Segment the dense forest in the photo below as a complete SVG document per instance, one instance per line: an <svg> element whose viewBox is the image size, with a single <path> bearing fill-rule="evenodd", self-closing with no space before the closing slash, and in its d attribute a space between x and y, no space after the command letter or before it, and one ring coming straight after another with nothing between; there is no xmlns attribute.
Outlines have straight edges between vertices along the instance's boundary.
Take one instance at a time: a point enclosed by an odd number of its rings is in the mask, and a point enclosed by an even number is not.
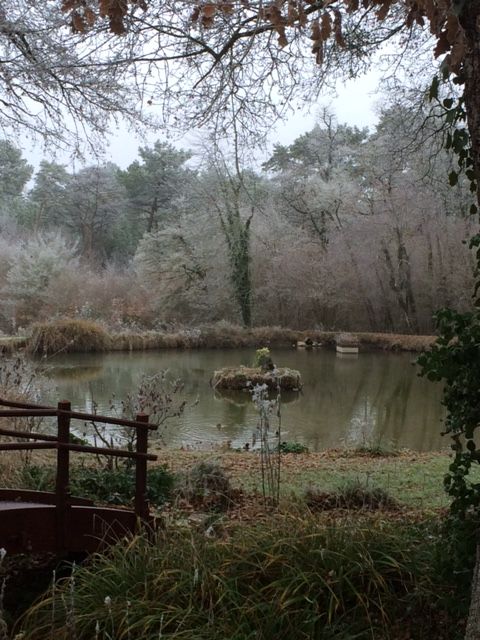
<svg viewBox="0 0 480 640"><path fill-rule="evenodd" d="M86 166L75 172L56 162L44 159L35 172L11 140L0 141L0 286L4 300L0 312L0 329L8 334L20 331L36 320L71 317L99 320L114 328L159 328L225 321L248 325L279 325L306 328L432 333L432 313L441 306L469 308L473 279L473 260L464 241L471 236L473 222L469 213L471 195L467 183L461 179L452 189L445 178L456 162L441 146L438 121L432 115L394 104L384 109L374 130L339 124L331 111L320 111L315 127L288 146L275 145L271 155L261 166L232 145L206 143L193 153L160 141L138 149L138 158L123 171L112 162Z"/></svg>

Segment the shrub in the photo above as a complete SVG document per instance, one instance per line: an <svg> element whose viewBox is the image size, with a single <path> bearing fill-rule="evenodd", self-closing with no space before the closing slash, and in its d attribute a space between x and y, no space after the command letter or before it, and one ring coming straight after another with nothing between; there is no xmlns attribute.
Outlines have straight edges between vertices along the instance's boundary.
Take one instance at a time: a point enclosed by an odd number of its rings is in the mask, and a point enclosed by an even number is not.
<svg viewBox="0 0 480 640"><path fill-rule="evenodd" d="M135 489L135 477L134 470L123 467L116 469L110 469L91 467L83 467L73 470L71 486L73 494L89 498L95 501L123 505L131 505ZM174 481L173 477L163 466L148 468L147 477L147 497L152 504L157 506L163 504L170 496Z"/></svg>
<svg viewBox="0 0 480 640"><path fill-rule="evenodd" d="M379 487L369 487L364 485L358 481L346 482L346 484L335 491L329 492L321 491L311 488L306 491L305 496L306 502L310 509L315 510L346 509L365 509L369 510L386 509L399 509L399 503L386 491Z"/></svg>
<svg viewBox="0 0 480 640"><path fill-rule="evenodd" d="M76 245L69 244L59 233L52 233L38 236L31 239L22 244L11 258L9 271L6 275L6 286L3 293L12 298L16 303L15 313L17 322L29 322L38 317L38 308L49 302L49 285L64 272L76 268L79 260L75 257Z"/></svg>
<svg viewBox="0 0 480 640"><path fill-rule="evenodd" d="M253 365L253 367L262 368L268 366L272 361L270 351L268 347L264 347L256 350Z"/></svg>
<svg viewBox="0 0 480 640"><path fill-rule="evenodd" d="M279 451L282 453L291 453L295 454L308 453L309 451L307 446L297 442L288 441L284 441L279 444Z"/></svg>
<svg viewBox="0 0 480 640"><path fill-rule="evenodd" d="M230 481L221 467L217 463L209 461L203 461L196 464L179 479L177 486L177 495L181 498L186 500L193 506L213 510L222 510L229 506L232 500L233 492Z"/></svg>
<svg viewBox="0 0 480 640"><path fill-rule="evenodd" d="M50 323L38 323L33 325L31 335L26 346L30 353L39 355L54 354L62 352L94 352L103 351L108 348L110 341L108 334L101 326L93 322L85 320L75 320L61 320Z"/></svg>
<svg viewBox="0 0 480 640"><path fill-rule="evenodd" d="M109 469L94 467L79 467L72 468L70 486L72 495L90 498L95 502L131 506L135 489L135 479L134 470L123 467L116 469ZM152 505L159 506L169 499L174 482L174 477L162 466L148 468L147 477L147 496ZM22 470L21 479L25 488L44 491L53 491L55 484L55 470L51 467L32 465L26 465Z"/></svg>

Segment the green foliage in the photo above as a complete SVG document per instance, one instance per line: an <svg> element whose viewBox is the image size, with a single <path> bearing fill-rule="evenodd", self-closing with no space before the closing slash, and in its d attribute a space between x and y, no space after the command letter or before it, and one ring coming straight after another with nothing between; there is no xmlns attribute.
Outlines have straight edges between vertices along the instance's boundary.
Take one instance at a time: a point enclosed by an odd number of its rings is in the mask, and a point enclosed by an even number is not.
<svg viewBox="0 0 480 640"><path fill-rule="evenodd" d="M55 468L42 465L27 464L22 467L20 475L20 479L23 487L37 491L52 491L55 486Z"/></svg>
<svg viewBox="0 0 480 640"><path fill-rule="evenodd" d="M96 502L130 506L135 492L135 477L134 470L126 467L120 467L116 469L110 469L95 467L73 467L71 471L71 481L70 485L72 495L89 498ZM164 503L170 497L174 482L174 478L163 465L148 469L147 476L147 496L151 504L158 506ZM55 473L54 468L32 464L23 466L21 477L24 486L29 489L43 491L53 491L55 484Z"/></svg>
<svg viewBox="0 0 480 640"><path fill-rule="evenodd" d="M282 453L291 453L296 454L307 453L310 451L306 445L293 441L284 441L279 444L279 451Z"/></svg>
<svg viewBox="0 0 480 640"><path fill-rule="evenodd" d="M270 361L271 359L270 349L268 347L264 347L256 350L254 359L253 363L253 367L263 367L266 363Z"/></svg>
<svg viewBox="0 0 480 640"><path fill-rule="evenodd" d="M124 171L118 170L118 180L125 187L130 207L129 216L136 221L136 233L141 235L144 231L150 233L159 229L178 215L182 199L180 195L192 173L184 165L191 155L189 152L176 149L168 143L156 141L152 147L139 147L139 154L141 161L136 160Z"/></svg>
<svg viewBox="0 0 480 640"><path fill-rule="evenodd" d="M134 470L123 467L117 469L93 468L77 468L72 474L71 490L73 494L90 498L95 501L123 505L130 505L135 491L135 477ZM173 477L165 467L151 467L147 473L147 497L152 504L157 506L163 504L170 496L174 481Z"/></svg>
<svg viewBox="0 0 480 640"><path fill-rule="evenodd" d="M444 542L434 525L364 523L322 526L312 517L277 516L264 522L244 525L230 532L228 541L207 538L203 532L172 526L160 531L155 542L139 536L118 545L104 555L98 555L75 571L74 583L66 579L33 607L21 623L25 640L68 639L72 635L64 604L74 591L76 635L80 638L94 638L96 624L105 637L151 640L161 637L174 639L223 640L271 639L290 640L305 638L316 640L357 638L361 639L411 637L417 640L438 637L441 625L449 624L450 640L455 639L459 616L453 609L449 618L443 606L446 596L454 594L454 584L436 575L437 548ZM464 603L462 592L456 594L459 604Z"/></svg>
<svg viewBox="0 0 480 640"><path fill-rule="evenodd" d="M441 111L446 130L444 146L447 151L453 151L458 161L458 170L451 170L448 175L448 180L451 187L458 185L460 174L463 172L469 183L470 193L477 194L479 186L474 166L474 160L471 140L467 126L467 115L464 92L453 96L442 97L441 89L450 79L450 73L445 65L441 73L435 76L432 81L429 92L429 99L436 102ZM452 82L456 85L464 85L464 79L459 75L455 75ZM478 205L472 202L469 213L473 215L478 212Z"/></svg>
<svg viewBox="0 0 480 640"><path fill-rule="evenodd" d="M452 499L452 511L462 517L473 507L477 512L480 507L480 484L468 478L472 466L480 463L480 457L475 440L475 433L480 421L480 310L476 307L473 312L459 313L450 309L443 309L434 316L439 336L431 350L417 358L422 369L421 374L430 380L444 383L443 402L447 411L444 433L451 435L454 457L444 481L446 490ZM474 239L474 246L480 241L478 237Z"/></svg>
<svg viewBox="0 0 480 640"><path fill-rule="evenodd" d="M7 140L0 140L0 197L1 207L7 201L11 202L10 198L20 197L33 172L33 168L22 156L22 151Z"/></svg>

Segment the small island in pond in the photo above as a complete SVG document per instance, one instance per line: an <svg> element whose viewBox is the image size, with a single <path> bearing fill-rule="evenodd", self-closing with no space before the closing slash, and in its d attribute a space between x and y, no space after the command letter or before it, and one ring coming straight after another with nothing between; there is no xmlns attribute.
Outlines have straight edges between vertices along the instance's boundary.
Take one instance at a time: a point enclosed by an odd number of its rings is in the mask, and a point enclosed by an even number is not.
<svg viewBox="0 0 480 640"><path fill-rule="evenodd" d="M273 370L266 370L259 367L252 367L240 366L238 367L229 367L223 368L214 372L212 380L212 386L219 389L241 390L251 388L258 384L266 384L272 390L277 389L277 384L282 390L299 391L302 385L300 371L288 368L277 368Z"/></svg>
<svg viewBox="0 0 480 640"><path fill-rule="evenodd" d="M252 388L256 385L266 384L270 390L275 390L280 387L281 390L298 391L302 387L300 371L288 368L277 368L274 364L269 349L265 347L256 351L253 365L249 367L242 365L235 367L229 367L223 368L214 372L212 380L212 385L218 389L241 390Z"/></svg>

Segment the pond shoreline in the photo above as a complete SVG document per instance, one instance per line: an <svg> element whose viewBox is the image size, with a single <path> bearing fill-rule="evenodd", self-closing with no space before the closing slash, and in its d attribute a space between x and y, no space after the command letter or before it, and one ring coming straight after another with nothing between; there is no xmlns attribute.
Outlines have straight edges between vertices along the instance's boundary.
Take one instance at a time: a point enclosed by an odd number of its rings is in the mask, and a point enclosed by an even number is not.
<svg viewBox="0 0 480 640"><path fill-rule="evenodd" d="M101 341L96 341L89 344L85 337L76 341L70 329L78 321L67 321L69 325L69 336L62 349L54 349L54 352L78 352L142 351L160 349L214 349L237 348L282 347L296 348L299 342L311 341L320 348L333 348L338 331L303 330L299 331L287 328L266 326L247 329L233 325L207 325L191 329L183 329L176 331L133 331L109 332L94 323L88 323L95 331L100 330L104 337ZM364 332L353 332L349 334L357 340L361 352L372 350L420 352L430 348L435 340L435 336ZM0 337L0 353L12 353L25 349L31 352L40 354L41 349L35 346L34 341L28 337ZM37 329L43 327L49 331L58 327L59 335L63 329L60 322L37 325ZM87 322L81 321L83 328Z"/></svg>

